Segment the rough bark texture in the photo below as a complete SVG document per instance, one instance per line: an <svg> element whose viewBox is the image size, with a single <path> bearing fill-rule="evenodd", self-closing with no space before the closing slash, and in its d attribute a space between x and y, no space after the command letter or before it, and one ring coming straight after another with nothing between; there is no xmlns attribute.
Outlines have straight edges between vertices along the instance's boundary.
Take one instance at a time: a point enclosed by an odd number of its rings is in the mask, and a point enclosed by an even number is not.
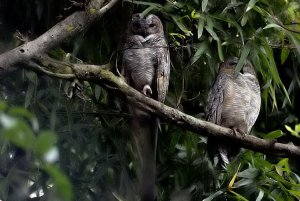
<svg viewBox="0 0 300 201"><path fill-rule="evenodd" d="M0 55L0 69L5 71L9 71L14 65L29 59L38 54L44 53L59 45L65 40L87 30L90 25L97 20L114 5L119 1L117 0L112 0L108 1L100 0L92 0L88 5L84 11L79 11L75 12L62 21L57 24L50 29L46 32L34 40L26 43L22 45L4 53Z"/></svg>

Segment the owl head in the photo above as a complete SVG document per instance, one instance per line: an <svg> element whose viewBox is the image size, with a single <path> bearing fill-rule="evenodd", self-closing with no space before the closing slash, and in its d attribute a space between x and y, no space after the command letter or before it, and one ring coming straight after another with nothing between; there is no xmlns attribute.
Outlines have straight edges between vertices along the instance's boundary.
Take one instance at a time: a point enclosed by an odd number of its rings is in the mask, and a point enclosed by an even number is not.
<svg viewBox="0 0 300 201"><path fill-rule="evenodd" d="M231 57L227 59L220 65L219 70L219 72L233 73L235 69L238 62L238 58L236 57Z"/></svg>
<svg viewBox="0 0 300 201"><path fill-rule="evenodd" d="M155 15L151 14L147 16L143 16L141 13L137 13L132 16L132 19L130 23L129 28L130 29L129 34L136 35L140 35L144 37L146 37L152 34L162 34L163 36L163 26L159 18Z"/></svg>
<svg viewBox="0 0 300 201"><path fill-rule="evenodd" d="M256 72L254 68L250 62L250 61L247 60L246 64L244 65L242 70L244 74L245 73L248 73L253 75L256 76Z"/></svg>

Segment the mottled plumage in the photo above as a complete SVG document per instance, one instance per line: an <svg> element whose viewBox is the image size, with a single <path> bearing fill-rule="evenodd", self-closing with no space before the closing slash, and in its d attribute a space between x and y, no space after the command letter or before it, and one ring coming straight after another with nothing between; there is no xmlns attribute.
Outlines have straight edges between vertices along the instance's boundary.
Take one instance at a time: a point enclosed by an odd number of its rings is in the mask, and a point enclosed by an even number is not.
<svg viewBox="0 0 300 201"><path fill-rule="evenodd" d="M126 42L124 48L123 60L125 77L129 85L149 96L161 102L164 102L169 83L170 67L170 57L167 42L165 38L162 24L158 17L154 15L149 15L146 17L141 16L141 14L135 14L130 22ZM145 90L144 86L149 86L152 90Z"/></svg>
<svg viewBox="0 0 300 201"><path fill-rule="evenodd" d="M249 134L258 116L260 110L261 100L259 83L258 82L255 71L252 65L248 62L242 67L242 72L235 75L235 68L238 62L237 58L233 57L228 59L220 66L218 75L208 95L207 116L207 120L218 125L230 128L243 134ZM223 141L210 137L208 140L208 147L210 156L213 158L215 165L219 164L225 167L229 162L228 158L237 154L240 150L238 146Z"/></svg>
<svg viewBox="0 0 300 201"><path fill-rule="evenodd" d="M164 36L163 26L159 18L154 15L143 16L140 14L134 14L129 24L127 32L127 36L123 54L124 75L127 83L131 86L145 95L164 103L169 83L170 67L170 57L167 42ZM130 103L128 107L133 116L132 127L132 134L135 140L141 164L140 177L140 191L141 201L152 201L156 198L154 194L155 184L156 168L155 164L156 158L156 144L159 122L157 117L146 112L139 108L135 107L134 103Z"/></svg>

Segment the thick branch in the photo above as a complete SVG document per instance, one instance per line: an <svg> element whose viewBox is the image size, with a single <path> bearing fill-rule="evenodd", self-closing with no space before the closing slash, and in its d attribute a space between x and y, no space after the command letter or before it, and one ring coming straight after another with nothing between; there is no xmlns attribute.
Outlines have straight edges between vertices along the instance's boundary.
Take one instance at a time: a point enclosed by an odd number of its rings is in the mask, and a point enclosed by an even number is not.
<svg viewBox="0 0 300 201"><path fill-rule="evenodd" d="M110 66L109 64L101 66L80 64L72 64L58 61L45 57L41 56L35 59L35 66L29 66L31 69L36 70L43 69L43 72L54 77L65 78L61 75L67 74L70 77L76 77L80 79L97 82L101 81L105 81L117 87L121 92L127 96L130 101L152 113L172 123L205 136L212 136L226 139L236 143L243 147L267 154L272 154L288 156L300 156L300 148L292 144L284 144L273 141L261 139L254 136L248 135L243 136L239 135L234 135L231 129L225 128L203 120L195 118L180 111L165 105L164 104L147 97L126 84L123 78L115 76L112 72L109 71Z"/></svg>
<svg viewBox="0 0 300 201"><path fill-rule="evenodd" d="M44 53L59 45L63 41L80 33L86 30L88 26L97 20L115 4L119 0L111 0L105 5L104 5L106 1L102 0L92 0L88 5L84 11L78 11L72 14L62 21L57 24L46 32L34 40L26 43L16 48L4 53L0 55L0 68L7 70L11 67L18 63L29 59L36 55Z"/></svg>

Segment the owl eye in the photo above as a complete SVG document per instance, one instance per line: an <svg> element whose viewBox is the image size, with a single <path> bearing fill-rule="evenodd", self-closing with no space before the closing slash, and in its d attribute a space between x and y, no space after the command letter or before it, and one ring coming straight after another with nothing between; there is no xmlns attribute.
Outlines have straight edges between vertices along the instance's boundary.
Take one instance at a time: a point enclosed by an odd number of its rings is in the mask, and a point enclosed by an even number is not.
<svg viewBox="0 0 300 201"><path fill-rule="evenodd" d="M154 25L153 23L148 26L151 28L155 27L155 23Z"/></svg>

